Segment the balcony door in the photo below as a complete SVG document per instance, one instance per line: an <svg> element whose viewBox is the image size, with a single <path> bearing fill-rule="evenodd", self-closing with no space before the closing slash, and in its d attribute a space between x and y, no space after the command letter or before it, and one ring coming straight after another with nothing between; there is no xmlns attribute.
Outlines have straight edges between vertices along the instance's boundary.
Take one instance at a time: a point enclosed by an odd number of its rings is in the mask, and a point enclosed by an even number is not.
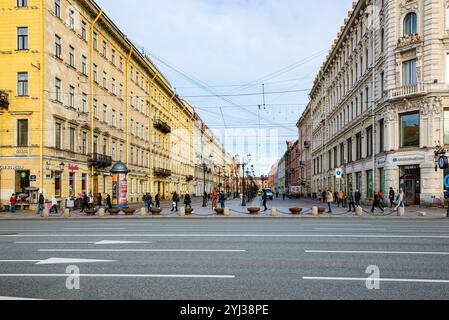
<svg viewBox="0 0 449 320"><path fill-rule="evenodd" d="M416 58L414 59L403 62L403 85L405 86L409 86L416 85L417 83L417 72L416 68L417 60Z"/></svg>

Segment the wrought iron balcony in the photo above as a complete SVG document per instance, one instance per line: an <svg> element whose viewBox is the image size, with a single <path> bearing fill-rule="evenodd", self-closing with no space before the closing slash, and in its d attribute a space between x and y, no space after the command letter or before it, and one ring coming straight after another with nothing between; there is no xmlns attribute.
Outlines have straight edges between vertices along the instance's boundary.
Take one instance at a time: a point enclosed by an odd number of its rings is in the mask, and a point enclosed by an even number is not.
<svg viewBox="0 0 449 320"><path fill-rule="evenodd" d="M112 164L112 157L96 153L95 153L93 154L92 154L89 160L89 165L95 167L101 168L105 168L111 166Z"/></svg>
<svg viewBox="0 0 449 320"><path fill-rule="evenodd" d="M9 106L8 95L5 91L1 91L0 89L0 109L8 109Z"/></svg>
<svg viewBox="0 0 449 320"><path fill-rule="evenodd" d="M171 171L166 169L160 168L154 168L153 173L154 171L154 176L159 177L170 177L171 175Z"/></svg>
<svg viewBox="0 0 449 320"><path fill-rule="evenodd" d="M171 128L167 123L162 120L158 119L157 119L155 120L154 121L154 128L166 134L171 133Z"/></svg>
<svg viewBox="0 0 449 320"><path fill-rule="evenodd" d="M186 177L186 181L189 181L187 182L192 181L194 180L194 177L191 175L187 175Z"/></svg>

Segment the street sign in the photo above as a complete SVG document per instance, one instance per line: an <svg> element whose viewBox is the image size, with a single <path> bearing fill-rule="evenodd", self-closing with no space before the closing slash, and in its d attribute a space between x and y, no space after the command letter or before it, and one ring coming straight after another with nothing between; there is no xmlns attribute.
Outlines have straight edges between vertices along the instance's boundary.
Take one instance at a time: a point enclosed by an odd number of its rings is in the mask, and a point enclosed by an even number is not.
<svg viewBox="0 0 449 320"><path fill-rule="evenodd" d="M343 170L339 168L338 167L335 171L335 174L337 179L341 179L343 174Z"/></svg>

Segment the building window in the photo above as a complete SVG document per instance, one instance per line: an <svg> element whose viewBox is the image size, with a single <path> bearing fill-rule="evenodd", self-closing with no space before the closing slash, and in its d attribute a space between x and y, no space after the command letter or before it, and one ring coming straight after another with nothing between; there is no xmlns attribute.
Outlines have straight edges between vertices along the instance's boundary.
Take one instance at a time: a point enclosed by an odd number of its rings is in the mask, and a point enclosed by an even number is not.
<svg viewBox="0 0 449 320"><path fill-rule="evenodd" d="M351 163L353 161L352 152L352 140L351 138L347 140L347 159L348 163Z"/></svg>
<svg viewBox="0 0 449 320"><path fill-rule="evenodd" d="M116 52L113 48L112 50L112 57L111 55L112 64L115 65L116 63Z"/></svg>
<svg viewBox="0 0 449 320"><path fill-rule="evenodd" d="M69 107L72 107L73 108L75 104L75 87L71 86L70 86L69 91Z"/></svg>
<svg viewBox="0 0 449 320"><path fill-rule="evenodd" d="M96 51L98 47L98 35L95 31L93 34L93 46Z"/></svg>
<svg viewBox="0 0 449 320"><path fill-rule="evenodd" d="M408 14L407 14L404 20L404 35L409 35L416 34L417 32L417 17L416 13L412 12Z"/></svg>
<svg viewBox="0 0 449 320"><path fill-rule="evenodd" d="M94 64L93 67L93 76L94 82L98 83L98 69L97 65Z"/></svg>
<svg viewBox="0 0 449 320"><path fill-rule="evenodd" d="M70 150L71 152L75 152L75 128L70 128L69 135L69 144Z"/></svg>
<svg viewBox="0 0 449 320"><path fill-rule="evenodd" d="M115 127L116 127L116 117L115 110L112 110L112 126Z"/></svg>
<svg viewBox="0 0 449 320"><path fill-rule="evenodd" d="M28 119L18 119L17 122L17 131L16 129L17 135L17 147L28 147L29 132L28 127Z"/></svg>
<svg viewBox="0 0 449 320"><path fill-rule="evenodd" d="M105 72L103 72L103 88L106 88L107 86L107 73Z"/></svg>
<svg viewBox="0 0 449 320"><path fill-rule="evenodd" d="M417 59L413 59L408 61L403 62L403 85L406 86L411 85L415 85L417 82L417 76L416 67Z"/></svg>
<svg viewBox="0 0 449 320"><path fill-rule="evenodd" d="M82 21L81 24L81 34L82 40L86 41L87 39L87 25L85 21Z"/></svg>
<svg viewBox="0 0 449 320"><path fill-rule="evenodd" d="M382 98L383 97L385 96L385 75L383 71L380 76L381 77L380 82L381 80L380 87L380 92L381 90L380 94ZM374 100L375 96L374 98L373 96L373 102Z"/></svg>
<svg viewBox="0 0 449 320"><path fill-rule="evenodd" d="M358 133L356 136L356 160L358 160L362 159L362 138L361 133Z"/></svg>
<svg viewBox="0 0 449 320"><path fill-rule="evenodd" d="M103 122L106 123L107 123L107 106L105 105L103 105Z"/></svg>
<svg viewBox="0 0 449 320"><path fill-rule="evenodd" d="M17 7L28 7L28 1L26 0L17 0Z"/></svg>
<svg viewBox="0 0 449 320"><path fill-rule="evenodd" d="M123 72L123 59L124 58L120 57L119 68L119 70Z"/></svg>
<svg viewBox="0 0 449 320"><path fill-rule="evenodd" d="M17 30L17 50L28 50L28 27L18 27Z"/></svg>
<svg viewBox="0 0 449 320"><path fill-rule="evenodd" d="M449 52L447 53L446 54L446 83L449 83Z"/></svg>
<svg viewBox="0 0 449 320"><path fill-rule="evenodd" d="M55 9L54 7L55 12L55 16L59 18L61 17L61 1L59 0L55 0Z"/></svg>
<svg viewBox="0 0 449 320"><path fill-rule="evenodd" d="M82 111L83 113L87 113L87 94L83 93L82 96Z"/></svg>
<svg viewBox="0 0 449 320"><path fill-rule="evenodd" d="M366 172L366 183L367 189L366 187L367 194L366 192L367 198L372 199L374 196L373 176L373 172L374 171L370 170Z"/></svg>
<svg viewBox="0 0 449 320"><path fill-rule="evenodd" d="M96 99L94 99L93 102L93 108L94 116L97 120L98 118L98 110L97 105L98 103Z"/></svg>
<svg viewBox="0 0 449 320"><path fill-rule="evenodd" d="M94 136L93 141L93 153L98 153L98 137L96 136Z"/></svg>
<svg viewBox="0 0 449 320"><path fill-rule="evenodd" d="M62 131L62 127L60 123L56 123L55 126L55 148L59 150L62 149L61 137Z"/></svg>
<svg viewBox="0 0 449 320"><path fill-rule="evenodd" d="M84 174L82 174L81 183L81 190L82 192L86 192L87 190L87 174L82 173Z"/></svg>
<svg viewBox="0 0 449 320"><path fill-rule="evenodd" d="M383 52L385 48L385 31L383 28L381 31L381 52Z"/></svg>
<svg viewBox="0 0 449 320"><path fill-rule="evenodd" d="M419 147L420 143L419 138L420 140L420 115L418 111L414 113L405 114L400 116L400 137L401 147Z"/></svg>
<svg viewBox="0 0 449 320"><path fill-rule="evenodd" d="M59 58L61 58L61 38L57 35L55 35L55 56Z"/></svg>
<svg viewBox="0 0 449 320"><path fill-rule="evenodd" d="M103 41L103 55L106 59L107 57L107 45L106 41Z"/></svg>
<svg viewBox="0 0 449 320"><path fill-rule="evenodd" d="M69 10L69 27L72 31L74 28L74 12L73 10Z"/></svg>
<svg viewBox="0 0 449 320"><path fill-rule="evenodd" d="M82 152L85 156L87 153L87 132L84 132L83 130L82 135Z"/></svg>
<svg viewBox="0 0 449 320"><path fill-rule="evenodd" d="M367 142L366 140L367 148L367 157L369 157L373 155L373 130L372 126L366 129L366 136Z"/></svg>
<svg viewBox="0 0 449 320"><path fill-rule="evenodd" d="M116 82L114 78L112 78L111 90L112 94L116 95L114 94L116 94Z"/></svg>
<svg viewBox="0 0 449 320"><path fill-rule="evenodd" d="M83 55L82 58L82 73L83 75L87 75L87 60L86 56Z"/></svg>
<svg viewBox="0 0 449 320"><path fill-rule="evenodd" d="M59 102L61 102L61 80L57 78L55 80L55 100Z"/></svg>
<svg viewBox="0 0 449 320"><path fill-rule="evenodd" d="M385 136L384 134L385 130L384 125L384 119L381 119L379 122L379 153L386 151L385 150Z"/></svg>
<svg viewBox="0 0 449 320"><path fill-rule="evenodd" d="M17 86L17 95L20 96L28 96L28 73L26 72L19 72L17 78L18 83Z"/></svg>
<svg viewBox="0 0 449 320"><path fill-rule="evenodd" d="M71 67L75 67L75 50L71 45L69 48L69 63Z"/></svg>

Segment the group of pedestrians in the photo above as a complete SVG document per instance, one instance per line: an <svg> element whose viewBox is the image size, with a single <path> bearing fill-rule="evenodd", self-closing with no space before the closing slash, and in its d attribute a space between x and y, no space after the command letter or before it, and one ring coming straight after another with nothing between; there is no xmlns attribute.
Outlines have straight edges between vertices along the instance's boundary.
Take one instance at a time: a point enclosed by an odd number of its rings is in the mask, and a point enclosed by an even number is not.
<svg viewBox="0 0 449 320"><path fill-rule="evenodd" d="M160 208L160 197L159 193L157 194L156 195L154 199L155 200L155 204L153 203L153 199L150 193L146 193L146 194L143 199L148 211L150 211L153 207Z"/></svg>
<svg viewBox="0 0 449 320"><path fill-rule="evenodd" d="M111 197L108 193L106 196L105 201L103 201L102 193L98 193L96 201L96 206L95 204L95 200L91 192L88 196L86 192L83 192L81 199L82 202L81 213L85 211L87 209L93 209L97 208L97 209L104 206L107 210L112 208L112 202Z"/></svg>
<svg viewBox="0 0 449 320"><path fill-rule="evenodd" d="M347 197L342 191L333 193L329 190L323 191L322 196L323 201L327 203L328 207L328 213L332 213L332 204L339 206L345 207L347 200L348 208L349 206L348 212L356 211L356 207L360 206L360 203L362 195L358 189L354 192L351 191ZM390 188L389 195L390 204L390 208L394 207L394 211L396 211L401 207L405 207L406 202L405 195L401 188L397 195L396 194L392 187ZM384 203L382 190L374 193L374 194L371 212L373 213L376 209L380 209L383 213L386 207Z"/></svg>

